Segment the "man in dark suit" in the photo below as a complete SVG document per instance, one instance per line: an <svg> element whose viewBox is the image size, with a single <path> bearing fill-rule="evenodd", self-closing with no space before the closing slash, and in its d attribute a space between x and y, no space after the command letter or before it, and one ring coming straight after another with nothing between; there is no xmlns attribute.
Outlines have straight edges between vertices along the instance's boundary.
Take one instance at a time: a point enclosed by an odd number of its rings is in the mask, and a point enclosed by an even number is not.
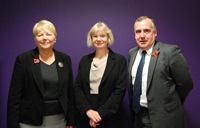
<svg viewBox="0 0 200 128"><path fill-rule="evenodd" d="M138 18L135 22L134 27L135 37L138 47L132 48L129 52L129 88L130 106L132 121L132 127L137 128L185 128L186 126L183 111L183 104L190 91L193 87L193 81L190 74L186 61L180 50L178 46L162 43L156 40L157 30L153 19L147 16L143 16ZM143 51L145 51L144 58L144 63L141 77L139 83L137 77L139 76L137 72L139 65ZM139 100L136 100L138 86L139 88L139 94L138 98ZM137 107L137 101L138 101L138 107Z"/></svg>

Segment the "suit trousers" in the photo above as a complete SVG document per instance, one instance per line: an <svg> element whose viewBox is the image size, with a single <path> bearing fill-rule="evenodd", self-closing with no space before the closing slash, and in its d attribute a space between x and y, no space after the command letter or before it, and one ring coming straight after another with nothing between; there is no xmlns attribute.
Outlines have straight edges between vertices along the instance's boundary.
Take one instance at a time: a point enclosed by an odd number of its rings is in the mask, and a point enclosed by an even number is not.
<svg viewBox="0 0 200 128"><path fill-rule="evenodd" d="M152 127L149 115L148 108L144 107L140 107L140 112L138 114L137 113L135 117L136 121L135 120L136 124L135 122L135 128L152 128Z"/></svg>

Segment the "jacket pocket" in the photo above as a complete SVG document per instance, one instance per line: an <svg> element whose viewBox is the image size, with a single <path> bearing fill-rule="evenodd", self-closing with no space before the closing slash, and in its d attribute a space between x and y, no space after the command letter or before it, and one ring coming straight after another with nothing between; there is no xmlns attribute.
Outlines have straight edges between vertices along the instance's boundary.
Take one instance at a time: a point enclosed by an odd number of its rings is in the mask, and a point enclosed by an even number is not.
<svg viewBox="0 0 200 128"><path fill-rule="evenodd" d="M165 108L168 110L166 111L170 111L176 108L177 106L177 102L171 102L167 104L166 103Z"/></svg>

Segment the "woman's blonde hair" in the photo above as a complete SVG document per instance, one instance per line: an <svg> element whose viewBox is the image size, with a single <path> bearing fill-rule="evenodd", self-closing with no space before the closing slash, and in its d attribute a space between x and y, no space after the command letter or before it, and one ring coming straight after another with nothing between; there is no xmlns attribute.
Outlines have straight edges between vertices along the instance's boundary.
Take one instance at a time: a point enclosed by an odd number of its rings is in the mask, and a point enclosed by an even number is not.
<svg viewBox="0 0 200 128"><path fill-rule="evenodd" d="M93 46L92 37L94 34L101 33L106 33L108 37L108 46L111 46L114 42L114 38L112 32L105 23L101 22L96 23L93 27L92 27L88 33L87 38L87 46L89 47Z"/></svg>
<svg viewBox="0 0 200 128"><path fill-rule="evenodd" d="M34 25L33 30L33 35L35 36L36 35L42 30L46 29L54 33L55 37L57 37L57 34L55 26L53 25L54 24L47 20L42 20L40 21Z"/></svg>

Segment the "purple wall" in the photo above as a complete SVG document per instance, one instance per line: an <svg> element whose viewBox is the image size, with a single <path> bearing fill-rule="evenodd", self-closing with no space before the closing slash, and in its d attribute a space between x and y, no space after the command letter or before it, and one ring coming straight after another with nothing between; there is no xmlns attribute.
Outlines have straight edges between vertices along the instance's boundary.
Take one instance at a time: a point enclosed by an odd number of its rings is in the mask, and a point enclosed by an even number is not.
<svg viewBox="0 0 200 128"><path fill-rule="evenodd" d="M134 38L133 28L133 24L136 18L142 15L148 15L153 17L157 23L158 33L158 40L169 43L179 45L188 62L195 84L194 88L185 103L184 107L188 128L196 128L200 127L199 114L200 116L200 86L198 86L200 79L199 75L200 69L199 65L200 61L200 56L196 60L195 57L200 47L199 40L200 18L198 13L200 10L199 6L200 4L199 0L176 0L106 0L78 0L52 0L1 0L0 3L0 128L6 128L6 112L7 96L12 72L16 55L20 53L34 48L35 46L32 33L32 28L35 23L42 19L46 19L52 21L56 26L58 34L56 49L62 51L72 57L74 76L76 76L78 64L79 61L82 56L91 52L95 49L86 47L86 35L92 25L99 21L105 22L112 30L114 35L115 41L114 45L110 47L115 51L127 57L129 49L136 46ZM128 97L126 96L124 102L125 116L121 118L124 123L124 128L127 128L129 115L128 108Z"/></svg>

